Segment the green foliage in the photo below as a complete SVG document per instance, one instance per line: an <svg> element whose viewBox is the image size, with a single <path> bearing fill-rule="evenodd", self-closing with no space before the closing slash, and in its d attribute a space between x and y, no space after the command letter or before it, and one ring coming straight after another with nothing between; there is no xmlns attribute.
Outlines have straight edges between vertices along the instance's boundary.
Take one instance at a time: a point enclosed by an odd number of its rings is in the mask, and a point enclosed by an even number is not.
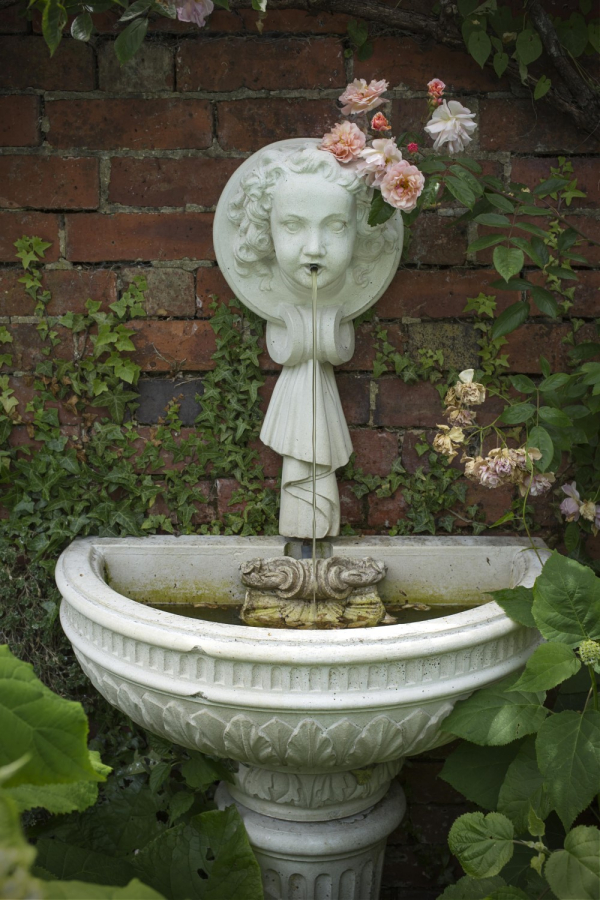
<svg viewBox="0 0 600 900"><path fill-rule="evenodd" d="M533 588L496 592L495 599L524 624L541 623L548 641L532 654L520 679L514 676L459 703L443 727L474 742L461 745L447 760L441 776L482 808L492 810L488 816L471 812L454 822L448 843L471 880L462 879L463 895L447 889L442 896L448 900L455 896L497 898L554 896L560 900L591 899L600 895L600 830L583 824L572 828L578 814L595 804L600 788L600 716L596 678L599 617L594 605L600 589L600 579L587 567L554 553L546 563ZM502 873L503 883L491 891L484 880ZM523 865L508 864L513 854L524 854ZM549 829L547 819L556 812L563 827L562 835L556 819ZM490 777L486 779L484 769L489 759ZM581 680L587 670L587 687ZM553 689L546 700L544 691Z"/></svg>
<svg viewBox="0 0 600 900"><path fill-rule="evenodd" d="M358 60L363 61L371 57L373 53L373 46L369 36L369 32L367 23L363 21L358 21L354 19L349 19L347 26L347 33L350 46L345 50L344 54L346 58L351 58L355 53Z"/></svg>

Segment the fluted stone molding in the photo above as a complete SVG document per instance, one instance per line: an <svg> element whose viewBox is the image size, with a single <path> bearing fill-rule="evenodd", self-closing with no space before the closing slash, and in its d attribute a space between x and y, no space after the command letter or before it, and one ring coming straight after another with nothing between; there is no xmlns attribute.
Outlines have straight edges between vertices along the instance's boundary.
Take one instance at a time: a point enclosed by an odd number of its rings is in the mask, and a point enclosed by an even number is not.
<svg viewBox="0 0 600 900"><path fill-rule="evenodd" d="M187 619L134 601L160 595L162 603L193 596L202 588L205 596L241 604L244 594L238 569L257 556L285 556L286 544L283 538L187 537L158 536L142 538L76 540L60 557L55 576L63 598L60 618L84 671L102 695L143 727L183 746L240 763L231 795L258 835L278 833L272 822L317 828L364 814L362 829L369 845L364 860L376 891L378 843L369 837L370 809L388 809L386 792L403 759L452 740L441 728L456 701L522 667L541 639L537 631L516 624L493 602L427 622L340 631L286 631ZM383 600L390 601L400 591L421 601L430 593L463 604L482 592L515 585L531 586L547 553L540 542L540 560L522 539L484 538L368 538L335 540L333 551L342 557L380 559L389 573L380 584ZM293 894L294 874L321 889L347 880L364 876L346 874L349 864L332 876L324 862L321 873L271 863L272 849L262 862L265 879L280 879Z"/></svg>

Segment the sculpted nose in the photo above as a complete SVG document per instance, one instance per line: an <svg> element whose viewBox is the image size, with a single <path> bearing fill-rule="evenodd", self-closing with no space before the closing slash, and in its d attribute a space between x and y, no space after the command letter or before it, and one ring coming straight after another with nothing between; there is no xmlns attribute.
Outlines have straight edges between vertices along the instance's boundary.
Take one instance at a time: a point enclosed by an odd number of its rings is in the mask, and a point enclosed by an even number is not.
<svg viewBox="0 0 600 900"><path fill-rule="evenodd" d="M324 255L325 250L321 236L318 230L312 230L309 235L304 248L305 255L310 258L318 258Z"/></svg>

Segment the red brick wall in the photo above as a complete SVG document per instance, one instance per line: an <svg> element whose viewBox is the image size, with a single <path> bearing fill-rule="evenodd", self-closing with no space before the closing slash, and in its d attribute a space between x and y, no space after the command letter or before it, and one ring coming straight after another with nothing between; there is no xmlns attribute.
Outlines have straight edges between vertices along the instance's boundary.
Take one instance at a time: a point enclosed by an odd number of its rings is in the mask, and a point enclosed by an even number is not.
<svg viewBox="0 0 600 900"><path fill-rule="evenodd" d="M337 121L335 99L353 76L390 80L395 131L421 126L425 112L424 87L431 77L443 78L454 95L478 114L479 128L474 155L493 174L534 184L559 154L572 155L575 172L588 193L587 201L572 203L573 215L586 231L600 238L600 141L580 133L546 102L534 104L519 88L481 69L464 54L397 35L375 38L373 57L364 63L344 59L345 16L271 11L259 37L253 11L215 12L204 31L166 18L152 26L151 36L133 63L119 69L112 47L112 19L105 15L101 34L88 46L66 37L51 60L37 26L4 9L0 15L0 315L13 331L14 387L24 402L31 391L29 372L39 358L38 337L30 318L34 305L18 284L13 241L27 233L52 241L44 281L54 294L50 313L80 310L87 296L110 303L136 271L143 270L149 281L146 319L135 322L137 358L142 367L140 423L154 423L168 399L181 393L189 380L188 426L194 419L193 397L215 350L208 305L212 292L227 300L231 293L216 267L211 238L213 210L223 186L240 161L266 143L297 135L319 136ZM420 218L408 257L376 309L395 346L412 354L421 346L443 349L454 366L476 365L474 321L462 312L467 298L485 290L492 277L487 253L482 259L466 258L466 246L475 236L474 228L447 228L452 206ZM415 435L441 422L438 391L424 382L409 387L390 374L373 379L373 325L358 327L356 355L338 374L338 383L360 465L368 472L385 474L398 453L411 471L416 468ZM456 796L433 778L439 764L422 758L406 774L414 795L409 831L404 827L389 856L383 898L417 898L434 898L447 826L454 817ZM555 366L565 365L565 325L537 316L509 340L511 372L537 373L537 357L542 350ZM346 484L341 491L344 522L379 531L402 516L403 499L356 498ZM572 313L588 321L600 315L600 270L584 271ZM493 521L510 502L505 492L471 492L485 503L488 520ZM214 487L212 515L222 512L232 486L226 480ZM265 396L272 390L276 371L265 355ZM265 475L277 476L278 458L264 450ZM68 411L61 411L65 428L78 429ZM598 247L583 248L600 268ZM411 841L432 852L415 858ZM505 294L499 297L500 309L518 297ZM70 354L70 339L57 347L57 353Z"/></svg>

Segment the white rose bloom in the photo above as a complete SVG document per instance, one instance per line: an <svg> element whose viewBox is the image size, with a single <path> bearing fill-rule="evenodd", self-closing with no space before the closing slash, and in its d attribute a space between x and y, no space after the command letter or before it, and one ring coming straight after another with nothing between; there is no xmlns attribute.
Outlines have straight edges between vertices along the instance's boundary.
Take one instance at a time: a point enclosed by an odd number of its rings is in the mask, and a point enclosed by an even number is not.
<svg viewBox="0 0 600 900"><path fill-rule="evenodd" d="M378 186L386 171L387 166L402 160L402 154L394 139L374 139L371 144L363 149L360 154L361 158L358 162L356 168L359 173L370 186Z"/></svg>
<svg viewBox="0 0 600 900"><path fill-rule="evenodd" d="M472 120L475 114L458 102L453 100L449 101L444 100L442 104L437 107L424 129L429 135L435 138L433 150L438 150L443 144L447 143L449 152L453 154L463 151L466 145L471 142L473 133L477 126Z"/></svg>

